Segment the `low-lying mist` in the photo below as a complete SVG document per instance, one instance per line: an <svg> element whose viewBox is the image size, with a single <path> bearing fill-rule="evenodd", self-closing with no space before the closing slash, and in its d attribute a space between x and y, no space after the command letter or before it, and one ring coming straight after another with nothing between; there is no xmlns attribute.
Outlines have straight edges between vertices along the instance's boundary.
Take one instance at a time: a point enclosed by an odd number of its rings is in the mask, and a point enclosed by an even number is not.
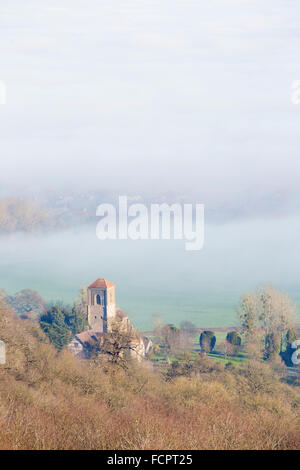
<svg viewBox="0 0 300 470"><path fill-rule="evenodd" d="M299 243L300 217L284 217L267 220L260 219L234 222L221 225L207 224L205 230L205 242L203 251L186 252L183 241L164 240L146 241L119 240L101 241L96 238L96 226L89 225L42 235L33 235L20 233L2 236L0 240L0 286L10 293L26 288L36 290L48 301L63 300L71 303L78 293L79 288L87 285L99 277L105 277L116 284L117 302L122 309L128 312L133 321L141 330L152 328L152 315L159 312L166 322L180 323L183 319L193 321L200 327L232 325L236 323L235 312L241 293L256 287L260 282L271 283L288 292L296 302L300 300L298 289L298 281L300 277L300 258Z"/></svg>

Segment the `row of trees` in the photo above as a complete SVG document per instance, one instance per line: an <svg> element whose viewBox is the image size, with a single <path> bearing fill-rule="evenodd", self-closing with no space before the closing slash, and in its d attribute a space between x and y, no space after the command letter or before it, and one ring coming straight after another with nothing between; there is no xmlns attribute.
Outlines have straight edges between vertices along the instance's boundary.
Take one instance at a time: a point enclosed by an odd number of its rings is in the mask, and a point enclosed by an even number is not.
<svg viewBox="0 0 300 470"><path fill-rule="evenodd" d="M294 351L292 344L297 338L297 333L295 329L296 308L289 296L270 286L260 286L258 290L245 294L241 299L240 306L237 313L240 324L239 331L230 331L223 342L218 345L218 351L226 356L236 355L239 351L243 342L250 356L259 356L266 360L271 360L280 355L287 365L291 365L291 357ZM192 323L184 321L179 328L172 324L164 325L159 318L156 318L157 325L155 329L156 343L154 350L157 354L163 352L167 355L189 350L193 349L193 342L198 330ZM202 332L199 339L201 351L208 353L212 352L216 345L216 337L213 331L206 330Z"/></svg>
<svg viewBox="0 0 300 470"><path fill-rule="evenodd" d="M154 347L154 353L159 354L163 351L167 356L171 354L176 355L177 353L190 351L193 349L195 336L198 330L191 322L183 322L179 328L173 324L162 324L155 328L156 345ZM214 331L207 330L202 332L199 339L201 350L202 352L209 353L214 350L216 343L216 337ZM230 355L236 354L241 345L241 337L237 331L231 331L226 335L227 354Z"/></svg>
<svg viewBox="0 0 300 470"><path fill-rule="evenodd" d="M228 355L233 355L237 353L240 348L242 341L241 337L237 331L231 331L227 333L225 342L221 346L223 351L225 355L230 354ZM216 337L213 331L206 330L202 332L199 339L201 351L206 353L210 352L210 354L214 350L216 343Z"/></svg>

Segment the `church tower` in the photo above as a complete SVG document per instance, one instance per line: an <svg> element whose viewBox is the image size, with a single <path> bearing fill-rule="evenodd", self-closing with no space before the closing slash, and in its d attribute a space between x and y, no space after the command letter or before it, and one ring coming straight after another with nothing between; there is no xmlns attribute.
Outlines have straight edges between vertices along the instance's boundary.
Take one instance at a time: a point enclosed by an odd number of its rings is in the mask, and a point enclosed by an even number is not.
<svg viewBox="0 0 300 470"><path fill-rule="evenodd" d="M111 330L111 323L116 314L115 297L115 285L108 281L102 278L100 278L88 286L87 293L88 302L87 311L88 322L93 331L104 333Z"/></svg>

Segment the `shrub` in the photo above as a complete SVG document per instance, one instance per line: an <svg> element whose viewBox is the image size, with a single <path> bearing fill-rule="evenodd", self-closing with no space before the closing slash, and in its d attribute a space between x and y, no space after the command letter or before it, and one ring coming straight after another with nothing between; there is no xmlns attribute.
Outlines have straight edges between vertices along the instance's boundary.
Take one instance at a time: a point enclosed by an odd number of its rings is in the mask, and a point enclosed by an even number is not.
<svg viewBox="0 0 300 470"><path fill-rule="evenodd" d="M166 375L166 380L168 381L175 378L175 377L182 376L191 376L195 369L194 364L189 360L177 360L172 362L167 370Z"/></svg>
<svg viewBox="0 0 300 470"><path fill-rule="evenodd" d="M226 338L227 342L233 345L234 346L241 346L241 337L238 332L234 331L230 331L232 332L228 332Z"/></svg>
<svg viewBox="0 0 300 470"><path fill-rule="evenodd" d="M212 352L215 346L216 342L216 338L214 332L210 331L203 331L200 336L200 346L202 351L207 353L208 352Z"/></svg>
<svg viewBox="0 0 300 470"><path fill-rule="evenodd" d="M265 360L269 360L275 357L280 351L280 340L277 334L275 333L270 333L266 335L265 340L264 358Z"/></svg>

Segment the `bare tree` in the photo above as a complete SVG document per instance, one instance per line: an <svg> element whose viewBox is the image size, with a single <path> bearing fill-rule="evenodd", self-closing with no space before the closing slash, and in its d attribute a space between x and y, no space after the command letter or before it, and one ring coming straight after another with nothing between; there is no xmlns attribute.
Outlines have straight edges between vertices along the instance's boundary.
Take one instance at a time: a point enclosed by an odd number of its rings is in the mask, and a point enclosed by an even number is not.
<svg viewBox="0 0 300 470"><path fill-rule="evenodd" d="M246 337L248 341L255 341L255 338L260 338L262 331L265 336L273 333L278 335L280 339L280 351L282 351L283 342L287 331L295 323L295 306L288 295L284 294L277 289L271 286L261 286L257 291L246 294L242 297L239 309L237 313L241 324L241 331Z"/></svg>
<svg viewBox="0 0 300 470"><path fill-rule="evenodd" d="M76 309L82 313L82 315L87 315L87 306L88 302L87 297L87 288L83 287L81 287L79 291L79 294L75 301L75 305Z"/></svg>
<svg viewBox="0 0 300 470"><path fill-rule="evenodd" d="M120 366L124 369L128 369L128 363L130 358L130 354L133 350L135 353L137 348L136 345L137 340L134 337L132 329L125 330L125 329L121 327L119 322L115 321L112 325L111 331L105 334L103 344L99 347L98 352L107 356L108 360L111 364Z"/></svg>
<svg viewBox="0 0 300 470"><path fill-rule="evenodd" d="M273 334L277 334L280 339L280 352L282 352L283 341L288 329L294 325L296 309L295 306L287 294L281 293L277 288L270 286L259 288L259 293L261 305L261 311L259 320L266 335Z"/></svg>
<svg viewBox="0 0 300 470"><path fill-rule="evenodd" d="M236 350L235 346L231 344L226 340L225 340L221 342L220 343L218 346L218 352L219 352L226 357L225 358L229 356L233 356L236 354Z"/></svg>
<svg viewBox="0 0 300 470"><path fill-rule="evenodd" d="M160 337L163 345L168 356L170 353L174 353L179 350L178 349L180 344L179 340L180 336L180 331L175 325L171 324L168 324L163 326L160 330Z"/></svg>
<svg viewBox="0 0 300 470"><path fill-rule="evenodd" d="M243 295L241 299L239 308L237 312L238 317L241 325L241 333L245 335L248 341L252 339L256 334L258 327L259 329L258 322L260 311L260 301L258 292L251 292Z"/></svg>

